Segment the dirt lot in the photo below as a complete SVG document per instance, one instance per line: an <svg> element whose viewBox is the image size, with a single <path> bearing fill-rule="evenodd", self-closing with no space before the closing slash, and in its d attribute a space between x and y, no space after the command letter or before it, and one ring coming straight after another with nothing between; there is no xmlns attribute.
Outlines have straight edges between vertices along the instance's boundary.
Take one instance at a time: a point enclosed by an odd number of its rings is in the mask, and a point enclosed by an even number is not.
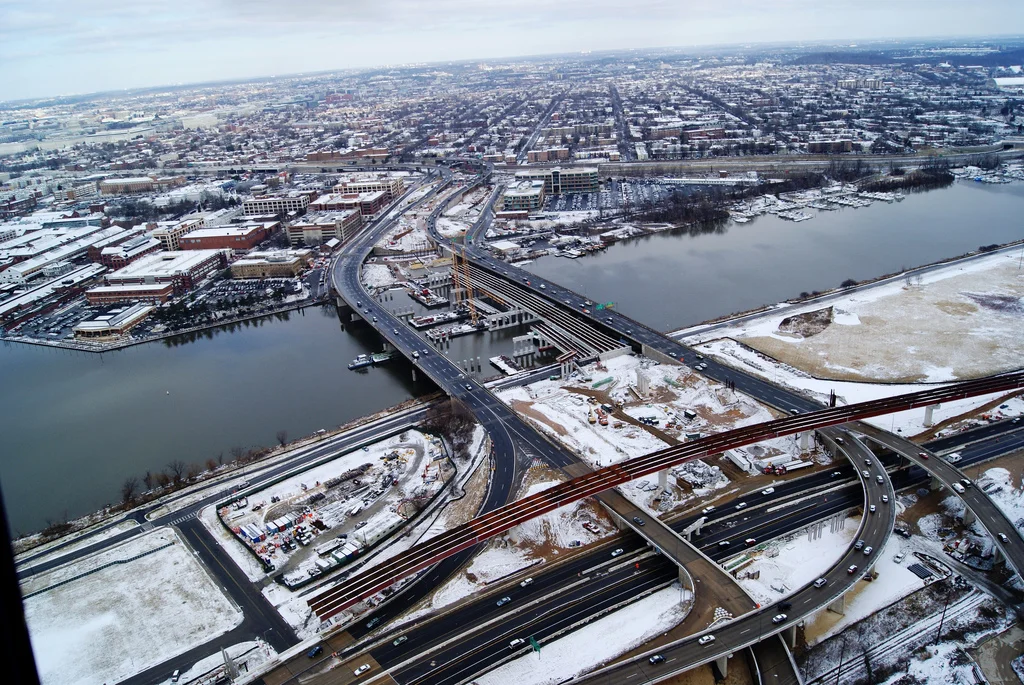
<svg viewBox="0 0 1024 685"><path fill-rule="evenodd" d="M1019 269L1018 259L997 255L969 266L952 266L941 272L926 275L922 283L897 283L855 291L829 308L811 307L780 320L770 315L727 335L779 360L821 378L838 380L904 382L962 380L1018 368L1024 349L1024 337L1018 335L1024 325L1024 272Z"/></svg>

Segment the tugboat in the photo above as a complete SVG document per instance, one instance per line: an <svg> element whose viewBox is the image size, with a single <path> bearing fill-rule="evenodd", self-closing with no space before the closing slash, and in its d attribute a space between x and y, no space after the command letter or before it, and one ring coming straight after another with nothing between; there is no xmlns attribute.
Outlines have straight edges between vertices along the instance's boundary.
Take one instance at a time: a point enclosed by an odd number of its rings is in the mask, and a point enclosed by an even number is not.
<svg viewBox="0 0 1024 685"><path fill-rule="evenodd" d="M361 354L348 364L348 369L353 370L372 365L373 361L369 355Z"/></svg>

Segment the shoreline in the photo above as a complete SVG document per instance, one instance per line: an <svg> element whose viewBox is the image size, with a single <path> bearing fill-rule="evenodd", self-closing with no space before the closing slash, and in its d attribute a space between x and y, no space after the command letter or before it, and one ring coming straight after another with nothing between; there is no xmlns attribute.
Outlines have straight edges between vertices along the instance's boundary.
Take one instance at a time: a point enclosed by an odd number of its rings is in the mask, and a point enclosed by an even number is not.
<svg viewBox="0 0 1024 685"><path fill-rule="evenodd" d="M143 339L135 339L107 344L88 344L80 342L49 341L39 339L19 337L0 337L0 342L16 343L41 347L99 354L118 351L132 347L215 329L293 311L301 311L307 307L318 306L328 303L330 299L326 297L321 299L291 303L271 311L256 313L221 321L213 322L185 329L153 336Z"/></svg>

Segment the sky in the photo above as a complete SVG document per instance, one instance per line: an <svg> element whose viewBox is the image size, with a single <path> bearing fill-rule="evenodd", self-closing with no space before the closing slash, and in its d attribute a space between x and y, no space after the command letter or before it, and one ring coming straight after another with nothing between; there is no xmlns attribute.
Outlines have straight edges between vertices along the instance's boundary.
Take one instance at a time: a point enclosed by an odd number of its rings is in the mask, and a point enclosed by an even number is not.
<svg viewBox="0 0 1024 685"><path fill-rule="evenodd" d="M391 0L0 0L0 101L141 87L418 62L495 58L594 50L765 42L783 42L1024 33L1024 0L677 0Z"/></svg>

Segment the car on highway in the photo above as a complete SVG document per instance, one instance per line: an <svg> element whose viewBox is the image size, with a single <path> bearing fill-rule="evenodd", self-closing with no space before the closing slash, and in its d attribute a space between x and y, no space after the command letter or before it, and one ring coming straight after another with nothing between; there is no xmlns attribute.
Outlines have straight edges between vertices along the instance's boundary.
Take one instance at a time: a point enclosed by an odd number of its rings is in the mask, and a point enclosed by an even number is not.
<svg viewBox="0 0 1024 685"><path fill-rule="evenodd" d="M172 673L170 680L170 682L174 683L178 682L178 681L180 677L180 671L181 670L177 669Z"/></svg>
<svg viewBox="0 0 1024 685"><path fill-rule="evenodd" d="M702 646L715 642L715 637L713 635L707 634L698 639L698 644Z"/></svg>
<svg viewBox="0 0 1024 685"><path fill-rule="evenodd" d="M644 519L638 516L634 516L632 520L636 524L641 527L645 525L645 523Z"/></svg>
<svg viewBox="0 0 1024 685"><path fill-rule="evenodd" d="M649 663L653 664L657 664L665 662L665 658L662 654L657 654L649 657Z"/></svg>
<svg viewBox="0 0 1024 685"><path fill-rule="evenodd" d="M721 548L729 547L731 543L728 541L722 541L717 544Z"/></svg>
<svg viewBox="0 0 1024 685"><path fill-rule="evenodd" d="M852 575L856 573L858 569L858 565L851 565L847 570L847 574Z"/></svg>
<svg viewBox="0 0 1024 685"><path fill-rule="evenodd" d="M968 478L963 478L959 481L965 488L970 487L971 487L972 483Z"/></svg>
<svg viewBox="0 0 1024 685"><path fill-rule="evenodd" d="M863 548L865 544L863 540L857 540L854 546L855 550L859 550Z"/></svg>
<svg viewBox="0 0 1024 685"><path fill-rule="evenodd" d="M879 484L884 484L884 479L882 475L877 475L876 478L876 482Z"/></svg>
<svg viewBox="0 0 1024 685"><path fill-rule="evenodd" d="M380 617L376 617L366 622L366 629L370 629L374 627L379 624L381 620Z"/></svg>
<svg viewBox="0 0 1024 685"><path fill-rule="evenodd" d="M735 509L739 510L743 509L747 507L747 503L745 502L739 502L735 507Z"/></svg>
<svg viewBox="0 0 1024 685"><path fill-rule="evenodd" d="M1009 542L1009 538L1004 534L1002 533L998 533L997 536L1001 542L1005 543L1004 544Z"/></svg>
<svg viewBox="0 0 1024 685"><path fill-rule="evenodd" d="M863 552L865 556L869 556L873 551L873 547L869 546L868 546L864 548Z"/></svg>
<svg viewBox="0 0 1024 685"><path fill-rule="evenodd" d="M712 513L717 508L714 506L709 506L705 508L704 508L701 513L705 515Z"/></svg>
<svg viewBox="0 0 1024 685"><path fill-rule="evenodd" d="M828 582L826 578L819 578L814 582L813 586L819 589L825 586Z"/></svg>
<svg viewBox="0 0 1024 685"><path fill-rule="evenodd" d="M874 504L870 505L869 506L869 512L873 514L876 513L876 505L872 505Z"/></svg>
<svg viewBox="0 0 1024 685"><path fill-rule="evenodd" d="M872 465L871 459L867 458L864 460L865 464L865 465L870 466Z"/></svg>
<svg viewBox="0 0 1024 685"><path fill-rule="evenodd" d="M534 581L532 577L529 577L525 579L520 583L520 587L524 587L524 588L532 584Z"/></svg>
<svg viewBox="0 0 1024 685"><path fill-rule="evenodd" d="M745 540L745 544L749 547L749 546L753 546L757 544L757 540L754 538L748 538Z"/></svg>
<svg viewBox="0 0 1024 685"><path fill-rule="evenodd" d="M511 598L507 596L505 596L498 600L496 604L499 607L503 606L511 602Z"/></svg>
<svg viewBox="0 0 1024 685"><path fill-rule="evenodd" d="M771 495L775 492L775 488L774 487L770 487L761 491L761 494L765 496Z"/></svg>
<svg viewBox="0 0 1024 685"><path fill-rule="evenodd" d="M403 635L399 637L393 641L393 646L398 646L408 640L408 637Z"/></svg>
<svg viewBox="0 0 1024 685"><path fill-rule="evenodd" d="M317 645L311 649L307 653L307 657L312 659L318 656L323 653L324 649L322 645Z"/></svg>
<svg viewBox="0 0 1024 685"><path fill-rule="evenodd" d="M623 554L624 550L620 548L617 548L611 552L611 557L616 557Z"/></svg>
<svg viewBox="0 0 1024 685"><path fill-rule="evenodd" d="M509 645L509 649L514 650L520 647L525 644L525 639L518 638L510 641Z"/></svg>
<svg viewBox="0 0 1024 685"><path fill-rule="evenodd" d="M882 495L881 497L881 501L884 503L888 503L889 502L889 498L888 495Z"/></svg>
<svg viewBox="0 0 1024 685"><path fill-rule="evenodd" d="M772 618L772 624L779 624L787 620L787 614L780 613Z"/></svg>
<svg viewBox="0 0 1024 685"><path fill-rule="evenodd" d="M363 664L354 670L354 675L358 677L359 676L369 670L370 670L370 664Z"/></svg>
<svg viewBox="0 0 1024 685"><path fill-rule="evenodd" d="M845 443L844 439L841 437L835 437L835 442L840 445L844 445Z"/></svg>
<svg viewBox="0 0 1024 685"><path fill-rule="evenodd" d="M467 391L471 391L473 390L473 386L470 384L466 384L465 387Z"/></svg>
<svg viewBox="0 0 1024 685"><path fill-rule="evenodd" d="M867 470L862 470L862 475L866 478L870 478L870 472Z"/></svg>
<svg viewBox="0 0 1024 685"><path fill-rule="evenodd" d="M926 460L929 458L926 452L919 452L918 455L921 459L925 459Z"/></svg>

